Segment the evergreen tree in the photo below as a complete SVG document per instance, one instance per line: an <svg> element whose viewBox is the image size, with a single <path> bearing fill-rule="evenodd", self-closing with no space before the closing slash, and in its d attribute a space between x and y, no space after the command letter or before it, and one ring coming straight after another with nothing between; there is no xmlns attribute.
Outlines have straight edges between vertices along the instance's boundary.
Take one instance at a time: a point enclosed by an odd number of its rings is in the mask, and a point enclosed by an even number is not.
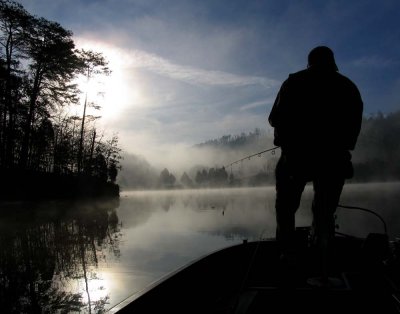
<svg viewBox="0 0 400 314"><path fill-rule="evenodd" d="M189 187L193 187L193 182L191 178L190 178L186 172L184 172L180 180L180 182L184 185L182 186Z"/></svg>

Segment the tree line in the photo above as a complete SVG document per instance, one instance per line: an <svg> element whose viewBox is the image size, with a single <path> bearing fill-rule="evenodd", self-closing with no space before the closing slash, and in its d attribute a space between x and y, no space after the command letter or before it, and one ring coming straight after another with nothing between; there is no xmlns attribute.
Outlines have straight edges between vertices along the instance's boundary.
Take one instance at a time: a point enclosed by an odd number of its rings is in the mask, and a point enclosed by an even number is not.
<svg viewBox="0 0 400 314"><path fill-rule="evenodd" d="M86 175L96 177L103 181L115 182L119 168L120 150L116 134L110 139L105 138L103 133L95 128L95 121L101 117L89 113L89 108L100 109L98 105L88 98L88 91L81 91L76 81L80 79L89 82L98 76L111 74L107 61L101 53L76 48L70 31L65 29L58 23L30 14L17 2L0 0L0 170L4 172L38 172L73 175ZM67 110L82 102L82 114L72 116Z"/></svg>
<svg viewBox="0 0 400 314"><path fill-rule="evenodd" d="M207 169L205 168L197 170L194 180L188 175L186 170L182 175L178 181L173 173L172 173L166 168L163 169L160 174L157 187L162 188L188 188L211 187L222 187L227 186L231 183L233 179L233 175L229 176L227 172L224 167L218 168L219 167L213 168L214 167Z"/></svg>
<svg viewBox="0 0 400 314"><path fill-rule="evenodd" d="M251 131L248 133L243 132L239 135L234 135L228 134L216 139L211 139L199 144L194 145L199 148L210 147L214 147L223 148L236 149L255 142L265 135L259 128L255 128L253 132Z"/></svg>
<svg viewBox="0 0 400 314"><path fill-rule="evenodd" d="M361 133L355 150L353 154L355 173L354 181L392 181L400 179L400 165L398 161L400 158L400 147L399 143L400 125L400 111L396 111L388 114L379 113L363 118Z"/></svg>

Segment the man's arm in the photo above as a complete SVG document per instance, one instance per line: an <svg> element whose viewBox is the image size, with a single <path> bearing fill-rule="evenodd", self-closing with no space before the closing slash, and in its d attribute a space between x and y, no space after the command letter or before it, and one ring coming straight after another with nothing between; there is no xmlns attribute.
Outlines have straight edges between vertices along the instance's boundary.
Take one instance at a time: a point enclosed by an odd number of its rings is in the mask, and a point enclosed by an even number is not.
<svg viewBox="0 0 400 314"><path fill-rule="evenodd" d="M279 110L280 104L279 106L280 100L280 91L279 91L276 98L273 106L270 113L268 120L269 124L273 127L275 127L277 126L277 122L279 119Z"/></svg>
<svg viewBox="0 0 400 314"><path fill-rule="evenodd" d="M284 112L285 108L285 104L287 101L286 97L287 91L287 86L288 84L286 80L282 85L278 93L268 119L269 124L274 128L274 144L278 146L282 146L282 137L279 135L282 135L282 127L284 124L285 115Z"/></svg>
<svg viewBox="0 0 400 314"><path fill-rule="evenodd" d="M351 109L349 113L349 130L348 134L349 136L348 146L349 150L354 150L359 134L361 129L363 109L363 102L358 88L354 85L353 93L351 99Z"/></svg>

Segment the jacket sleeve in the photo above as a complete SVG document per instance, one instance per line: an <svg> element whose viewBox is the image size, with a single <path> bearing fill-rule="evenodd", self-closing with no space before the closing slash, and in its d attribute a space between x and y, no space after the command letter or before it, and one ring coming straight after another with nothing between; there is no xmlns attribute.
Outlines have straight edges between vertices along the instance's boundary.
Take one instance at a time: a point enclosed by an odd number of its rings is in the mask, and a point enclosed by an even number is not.
<svg viewBox="0 0 400 314"><path fill-rule="evenodd" d="M354 150L359 134L361 129L363 109L363 102L358 88L354 84L352 94L350 99L351 103L351 107L352 109L349 113L349 118L350 126L348 134L349 134L348 141L348 150Z"/></svg>
<svg viewBox="0 0 400 314"><path fill-rule="evenodd" d="M276 117L280 114L278 114L279 108L280 92L278 92L274 103L270 113L268 119L269 124L273 127L276 127L276 122L278 118Z"/></svg>
<svg viewBox="0 0 400 314"><path fill-rule="evenodd" d="M286 110L287 94L287 87L288 83L287 79L282 85L277 95L269 116L268 119L269 124L274 128L274 144L278 146L282 146L282 139L280 135L280 131L282 131L283 119L285 115L284 112Z"/></svg>

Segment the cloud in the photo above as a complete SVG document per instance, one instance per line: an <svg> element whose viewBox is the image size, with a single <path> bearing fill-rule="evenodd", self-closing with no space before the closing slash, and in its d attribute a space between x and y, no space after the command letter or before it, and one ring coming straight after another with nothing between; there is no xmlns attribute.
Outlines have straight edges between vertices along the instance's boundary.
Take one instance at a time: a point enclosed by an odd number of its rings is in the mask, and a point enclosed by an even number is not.
<svg viewBox="0 0 400 314"><path fill-rule="evenodd" d="M391 58L385 58L381 56L373 55L371 56L364 56L354 61L353 62L354 66L359 67L378 68L378 69L382 68L386 68L394 66L398 66L400 64L399 60L395 60Z"/></svg>
<svg viewBox="0 0 400 314"><path fill-rule="evenodd" d="M127 67L142 68L163 76L173 79L196 85L223 86L229 86L236 87L252 85L260 85L264 87L272 87L276 85L277 81L268 78L256 76L249 76L239 75L221 71L207 70L191 66L177 64L155 54L135 49L136 50L121 50L119 54L124 61Z"/></svg>
<svg viewBox="0 0 400 314"><path fill-rule="evenodd" d="M258 101L252 102L249 103L241 106L240 109L242 111L262 107L266 107L267 105L272 107L273 101L274 103L274 98L267 98Z"/></svg>

